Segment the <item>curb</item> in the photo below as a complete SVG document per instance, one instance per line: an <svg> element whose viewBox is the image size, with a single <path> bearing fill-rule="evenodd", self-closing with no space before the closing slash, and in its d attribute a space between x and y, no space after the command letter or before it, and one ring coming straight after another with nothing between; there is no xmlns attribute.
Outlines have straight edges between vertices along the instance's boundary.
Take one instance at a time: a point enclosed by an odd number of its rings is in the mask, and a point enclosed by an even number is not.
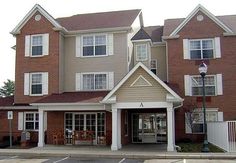
<svg viewBox="0 0 236 163"><path fill-rule="evenodd" d="M128 153L113 152L115 153L106 152L108 153L89 153L89 151L83 151L83 154L79 151L70 152L66 153L66 151L62 151L58 152L59 151L48 152L45 149L43 152L39 151L26 151L22 152L22 151L1 150L0 150L0 155L14 156L16 155L25 156L46 157L71 157L78 158L76 157L91 158L119 158L140 159L224 159L229 160L236 159L236 154L232 153L226 154L210 153L206 154L198 153L186 153L182 154L174 153L173 154L167 153L161 153L157 154L149 153L147 152L146 154L140 153L135 153L135 154L127 152Z"/></svg>

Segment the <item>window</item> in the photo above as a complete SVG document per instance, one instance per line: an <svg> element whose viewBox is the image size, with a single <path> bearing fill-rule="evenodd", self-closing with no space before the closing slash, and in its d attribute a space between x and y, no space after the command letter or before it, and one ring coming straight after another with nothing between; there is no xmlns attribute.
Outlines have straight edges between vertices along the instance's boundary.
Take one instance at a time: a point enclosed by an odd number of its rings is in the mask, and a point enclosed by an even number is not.
<svg viewBox="0 0 236 163"><path fill-rule="evenodd" d="M32 56L39 56L43 55L43 36L41 35L35 35L37 36L32 36Z"/></svg>
<svg viewBox="0 0 236 163"><path fill-rule="evenodd" d="M213 75L208 75L210 76L205 76L205 95L208 96L215 96L216 94L216 77ZM195 96L202 96L202 80L201 76L193 76L191 77L192 81L191 79L192 91L192 95Z"/></svg>
<svg viewBox="0 0 236 163"><path fill-rule="evenodd" d="M197 112L190 113L186 113L185 120L186 124L186 128L189 128L185 130L189 130L188 133L203 133L204 126L203 122L204 124L204 116L203 112L199 111L195 111ZM209 122L213 122L218 121L218 112L216 111L212 111L206 110L206 121Z"/></svg>
<svg viewBox="0 0 236 163"><path fill-rule="evenodd" d="M25 130L38 130L39 126L39 120L38 113L25 113Z"/></svg>
<svg viewBox="0 0 236 163"><path fill-rule="evenodd" d="M143 61L147 60L148 56L147 58L147 44L138 44L140 45L136 45L136 60L139 61Z"/></svg>
<svg viewBox="0 0 236 163"><path fill-rule="evenodd" d="M158 60L154 59L152 60L151 61L151 71L155 74L157 74L157 61Z"/></svg>
<svg viewBox="0 0 236 163"><path fill-rule="evenodd" d="M213 58L214 56L214 52L213 39L204 39L202 40L191 40L189 41L190 47L190 58L193 59L206 59Z"/></svg>
<svg viewBox="0 0 236 163"><path fill-rule="evenodd" d="M34 95L42 94L42 85L43 87L42 80L42 74L40 73L32 73L31 76L31 94Z"/></svg>
<svg viewBox="0 0 236 163"><path fill-rule="evenodd" d="M107 89L107 74L100 73L98 74L84 74L82 75L83 79L83 90L103 90Z"/></svg>
<svg viewBox="0 0 236 163"><path fill-rule="evenodd" d="M106 51L107 47L106 48L107 40L106 35L96 35L92 36L83 36L83 56L102 56L106 55Z"/></svg>

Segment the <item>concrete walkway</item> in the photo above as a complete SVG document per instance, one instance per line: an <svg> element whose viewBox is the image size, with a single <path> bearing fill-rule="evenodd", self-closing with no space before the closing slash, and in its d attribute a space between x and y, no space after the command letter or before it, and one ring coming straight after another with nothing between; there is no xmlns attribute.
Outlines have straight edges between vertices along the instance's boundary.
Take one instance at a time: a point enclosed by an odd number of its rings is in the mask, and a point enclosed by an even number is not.
<svg viewBox="0 0 236 163"><path fill-rule="evenodd" d="M47 146L40 148L37 147L29 149L0 149L0 155L19 155L46 156L44 157L51 156L60 156L83 157L88 157L92 158L92 157L115 158L131 158L140 159L138 158L147 159L190 159L188 158L195 159L236 159L236 153L184 153L170 152L166 152L165 146L137 146L139 145L123 146L122 150L116 151L111 151L109 146L104 146L59 146L47 145Z"/></svg>

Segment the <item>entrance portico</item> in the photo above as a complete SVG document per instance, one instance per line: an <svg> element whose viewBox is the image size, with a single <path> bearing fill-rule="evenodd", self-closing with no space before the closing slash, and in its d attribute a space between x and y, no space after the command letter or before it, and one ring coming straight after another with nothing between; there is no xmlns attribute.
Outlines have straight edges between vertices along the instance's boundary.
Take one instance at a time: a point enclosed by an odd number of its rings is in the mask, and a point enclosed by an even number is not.
<svg viewBox="0 0 236 163"><path fill-rule="evenodd" d="M121 139L121 111L125 109L126 110L143 111L151 109L156 113L160 112L161 109L164 109L166 114L167 130L167 151L175 151L175 125L174 110L182 105L183 99L179 96L169 87L154 74L145 66L141 63L138 63L116 86L103 100L102 103L109 104L111 105L112 115L112 141L111 150L118 150L122 148ZM158 127L156 123L152 123L154 132L150 133L153 135L152 139L154 139L158 136L155 130ZM144 129L143 122L138 122L142 127L142 138L144 138ZM153 141L145 139L141 141L144 143L149 141L151 142Z"/></svg>

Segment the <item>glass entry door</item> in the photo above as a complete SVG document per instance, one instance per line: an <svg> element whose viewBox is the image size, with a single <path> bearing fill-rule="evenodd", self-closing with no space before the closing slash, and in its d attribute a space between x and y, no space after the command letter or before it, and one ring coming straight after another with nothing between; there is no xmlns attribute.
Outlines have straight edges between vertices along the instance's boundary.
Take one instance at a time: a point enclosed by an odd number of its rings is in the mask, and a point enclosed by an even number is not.
<svg viewBox="0 0 236 163"><path fill-rule="evenodd" d="M132 115L132 134L133 142L136 143L155 143L166 142L166 114L164 113L136 113Z"/></svg>

